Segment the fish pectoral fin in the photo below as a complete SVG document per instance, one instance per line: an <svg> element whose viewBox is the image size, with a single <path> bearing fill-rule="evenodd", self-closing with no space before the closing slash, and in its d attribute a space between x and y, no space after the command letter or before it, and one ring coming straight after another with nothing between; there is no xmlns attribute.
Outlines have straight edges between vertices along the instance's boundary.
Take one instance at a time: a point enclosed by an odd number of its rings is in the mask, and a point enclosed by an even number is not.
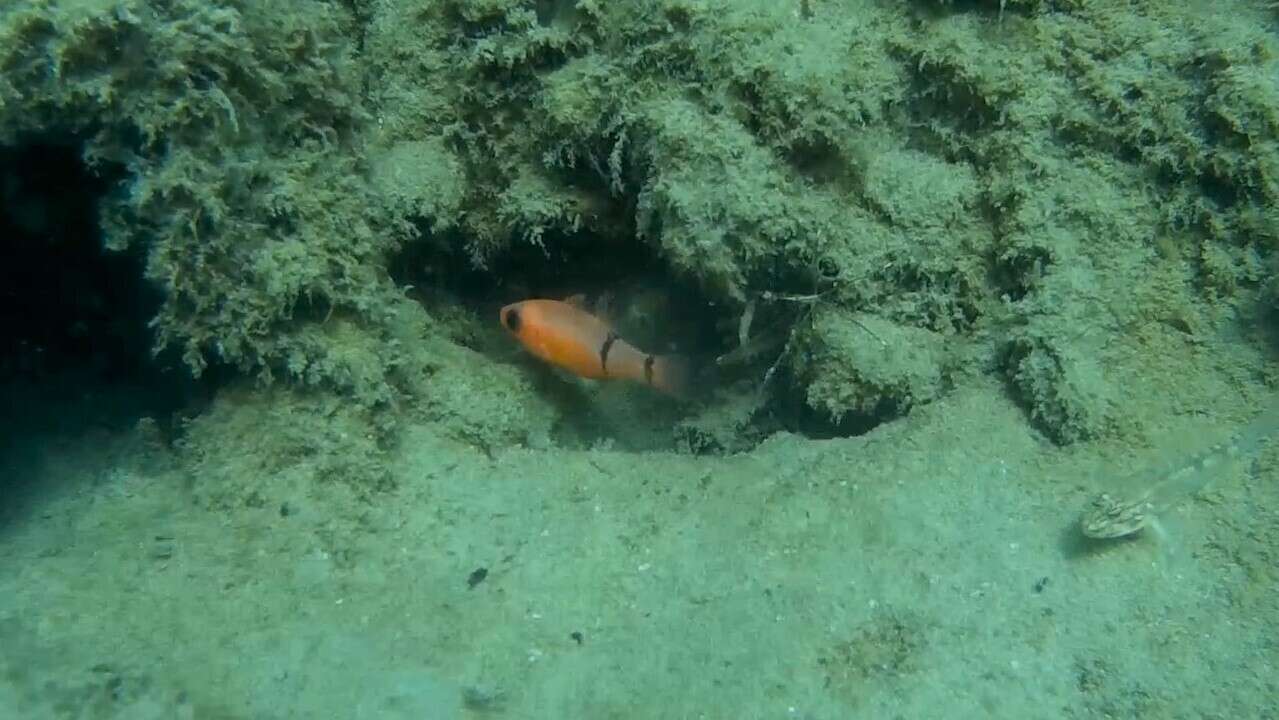
<svg viewBox="0 0 1279 720"><path fill-rule="evenodd" d="M598 380L584 377L563 368L553 366L550 373L564 383L582 390L589 391L597 391L601 384Z"/></svg>

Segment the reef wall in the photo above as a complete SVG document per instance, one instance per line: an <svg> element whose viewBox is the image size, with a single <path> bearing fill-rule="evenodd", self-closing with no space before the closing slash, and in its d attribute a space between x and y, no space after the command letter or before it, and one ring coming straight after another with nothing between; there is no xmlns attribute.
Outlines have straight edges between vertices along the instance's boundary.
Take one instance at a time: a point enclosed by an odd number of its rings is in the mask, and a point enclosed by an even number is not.
<svg viewBox="0 0 1279 720"><path fill-rule="evenodd" d="M1273 301L1273 260L1279 225L1279 53L1273 11L1245 1L1202 8L1163 2L856 2L433 0L322 2L318 0L47 0L0 8L0 143L11 146L54 135L81 142L85 164L122 167L127 180L101 199L104 240L111 248L142 248L148 278L164 292L154 332L196 374L210 363L341 392L363 407L395 407L408 398L484 443L511 441L552 424L559 410L522 371L475 337L492 321L455 292L461 273L490 300L553 270L560 285L591 281L585 268L644 252L700 299L689 310L715 329L706 346L728 352L772 323L777 342L725 371L707 423L741 427L769 407L837 428L850 416L865 426L937 397L966 376L997 374L1050 436L1064 443L1123 430L1125 395L1137 391L1153 357L1175 376L1179 356ZM437 265L424 296L409 298L396 263L415 252ZM540 271L514 270L509 258L533 251L552 259ZM560 244L574 248L571 260L554 267Z"/></svg>

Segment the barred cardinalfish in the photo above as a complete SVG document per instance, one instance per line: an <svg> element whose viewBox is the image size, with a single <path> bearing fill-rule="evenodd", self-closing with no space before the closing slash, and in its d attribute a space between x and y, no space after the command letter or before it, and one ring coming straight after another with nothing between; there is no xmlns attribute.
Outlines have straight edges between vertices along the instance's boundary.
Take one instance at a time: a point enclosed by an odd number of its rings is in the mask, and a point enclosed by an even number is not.
<svg viewBox="0 0 1279 720"><path fill-rule="evenodd" d="M679 356L649 354L624 341L607 321L586 310L581 296L574 296L565 301L542 299L527 300L502 307L499 315L501 324L530 351L542 360L585 378L596 379L625 379L644 383L672 396L685 397L688 389L689 373L687 361Z"/></svg>

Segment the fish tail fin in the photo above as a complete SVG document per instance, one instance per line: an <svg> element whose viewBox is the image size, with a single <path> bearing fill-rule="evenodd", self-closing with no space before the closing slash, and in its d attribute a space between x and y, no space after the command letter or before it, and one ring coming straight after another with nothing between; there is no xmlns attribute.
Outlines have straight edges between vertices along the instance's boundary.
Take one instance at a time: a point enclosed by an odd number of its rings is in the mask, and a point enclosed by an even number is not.
<svg viewBox="0 0 1279 720"><path fill-rule="evenodd" d="M652 372L650 380L651 384L659 390L678 399L688 399L692 393L693 376L692 365L687 357L680 355L661 355L652 357Z"/></svg>

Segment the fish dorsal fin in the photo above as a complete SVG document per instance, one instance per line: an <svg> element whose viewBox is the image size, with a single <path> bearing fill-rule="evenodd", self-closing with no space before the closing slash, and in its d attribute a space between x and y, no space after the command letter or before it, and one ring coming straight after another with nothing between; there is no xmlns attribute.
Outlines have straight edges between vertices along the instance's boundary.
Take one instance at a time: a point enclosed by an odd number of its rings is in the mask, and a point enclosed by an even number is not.
<svg viewBox="0 0 1279 720"><path fill-rule="evenodd" d="M611 325L614 319L613 314L613 299L610 293L606 292L594 297L581 293L574 294L565 298L563 302L577 309L592 315L604 322Z"/></svg>
<svg viewBox="0 0 1279 720"><path fill-rule="evenodd" d="M605 291L598 296L595 301L593 311L596 316L609 325L614 325L615 319L614 297L611 292Z"/></svg>
<svg viewBox="0 0 1279 720"><path fill-rule="evenodd" d="M614 314L614 298L612 293L604 292L593 298L584 293L577 293L564 298L563 302L577 309L593 315L605 323L612 325L615 319Z"/></svg>

